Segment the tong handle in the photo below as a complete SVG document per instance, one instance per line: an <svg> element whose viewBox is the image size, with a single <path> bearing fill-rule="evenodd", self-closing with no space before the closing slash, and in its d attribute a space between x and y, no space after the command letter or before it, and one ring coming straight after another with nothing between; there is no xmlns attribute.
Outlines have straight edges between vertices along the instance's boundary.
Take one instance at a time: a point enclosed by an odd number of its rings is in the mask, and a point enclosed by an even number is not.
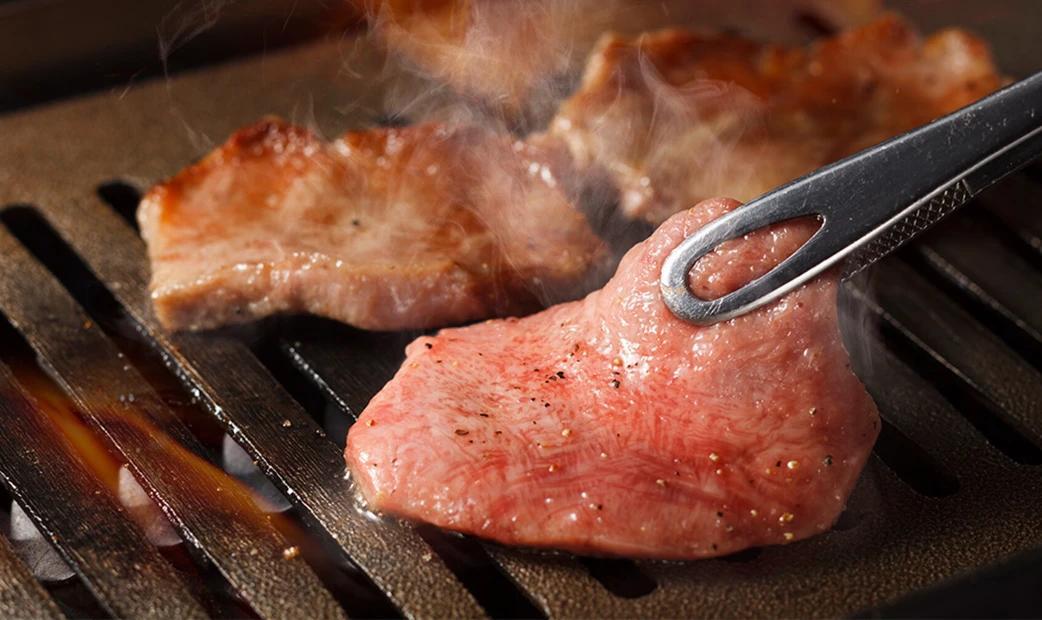
<svg viewBox="0 0 1042 620"><path fill-rule="evenodd" d="M892 251L999 179L1016 170L1042 154L1042 73L1038 73L934 122L856 154L788 184L711 222L678 245L663 264L660 284L665 303L676 316L697 324L709 324L737 316L776 300L857 251L846 273L850 274ZM701 300L689 289L688 274L695 263L722 243L776 223L807 216L817 216L822 225L808 241L769 272L733 292L713 300ZM892 231L889 241L882 234Z"/></svg>

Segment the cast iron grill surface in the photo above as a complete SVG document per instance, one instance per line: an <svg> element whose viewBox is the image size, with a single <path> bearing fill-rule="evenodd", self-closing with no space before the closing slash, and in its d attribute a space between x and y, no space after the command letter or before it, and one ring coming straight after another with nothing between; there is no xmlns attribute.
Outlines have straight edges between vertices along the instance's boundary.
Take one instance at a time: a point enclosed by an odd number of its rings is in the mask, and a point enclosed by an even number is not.
<svg viewBox="0 0 1042 620"><path fill-rule="evenodd" d="M505 548L368 515L356 508L341 454L345 429L397 367L410 334L370 334L318 319L275 319L258 326L206 334L173 334L162 331L151 314L145 248L131 221L138 191L190 163L240 126L272 112L311 125L327 136L377 123L383 100L381 57L350 40L318 43L139 87L123 94L91 97L0 118L0 413L10 419L0 446L0 480L72 570L75 582L99 611L120 617L219 615L327 617L389 615L412 617L538 616L556 617L711 616L837 616L866 612L1042 545L1042 250L1042 186L1036 170L1022 174L851 284L842 295L849 349L885 420L880 440L844 515L832 531L807 541L691 563L607 560ZM112 483L85 466L47 403L56 399L139 482L184 544L155 545L112 495ZM5 544L0 544L0 609L6 614L55 616L58 604L71 615L90 615L63 593L73 586L38 581ZM227 497L243 493L210 464L223 433L252 459L285 501L279 509L251 503L230 518ZM204 463L191 476L184 463Z"/></svg>

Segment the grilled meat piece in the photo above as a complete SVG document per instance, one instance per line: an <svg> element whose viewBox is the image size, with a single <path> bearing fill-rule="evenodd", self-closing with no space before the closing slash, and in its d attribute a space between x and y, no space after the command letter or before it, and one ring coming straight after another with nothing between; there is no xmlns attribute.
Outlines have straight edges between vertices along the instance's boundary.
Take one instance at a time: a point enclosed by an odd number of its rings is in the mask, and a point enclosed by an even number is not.
<svg viewBox="0 0 1042 620"><path fill-rule="evenodd" d="M838 517L880 430L876 407L849 367L837 327L836 277L824 275L774 304L725 323L700 328L675 318L661 301L658 280L663 259L683 238L738 203L713 199L674 217L626 255L610 283L584 300L560 305L522 319L495 320L419 338L408 346L406 360L396 375L372 400L348 435L346 458L358 487L373 509L510 544L560 548L577 552L665 558L696 558L723 555L752 546L785 543L827 530ZM726 244L699 264L692 277L696 292L707 297L722 295L779 262L812 234L815 226L800 220Z"/></svg>
<svg viewBox="0 0 1042 620"><path fill-rule="evenodd" d="M766 45L730 35L710 36L669 29L631 39L616 35L606 36L590 58L580 90L561 107L547 134L532 141L563 140L581 169L606 173L618 189L621 208L627 216L656 223L706 198L722 194L746 201L812 170L955 110L995 90L1002 83L984 42L960 30L947 30L922 40L907 23L890 14L868 25L819 42L805 49Z"/></svg>
<svg viewBox="0 0 1042 620"><path fill-rule="evenodd" d="M437 326L531 310L543 303L573 295L587 284L584 279L606 255L602 244L553 178L538 149L479 128L430 125L350 133L330 144L299 128L271 118L237 132L227 143L172 179L154 187L143 200L138 215L153 267L151 289L157 316L167 328L203 329L284 312L309 312L368 329L389 330Z"/></svg>
<svg viewBox="0 0 1042 620"><path fill-rule="evenodd" d="M550 111L566 93L562 85L581 70L584 60L602 33L612 31L632 34L676 24L741 32L745 35L773 41L801 41L808 35L807 19L824 27L842 28L866 22L878 13L880 0L639 0L367 0L364 4L374 30L396 54L421 73L451 85L455 90L478 98L512 118L521 115L538 117L540 111Z"/></svg>

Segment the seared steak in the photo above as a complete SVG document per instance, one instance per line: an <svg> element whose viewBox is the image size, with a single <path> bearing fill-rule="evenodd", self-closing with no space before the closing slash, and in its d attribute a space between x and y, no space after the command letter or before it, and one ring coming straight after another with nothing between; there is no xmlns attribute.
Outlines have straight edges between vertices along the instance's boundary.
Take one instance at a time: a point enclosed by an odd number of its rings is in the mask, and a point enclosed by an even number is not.
<svg viewBox="0 0 1042 620"><path fill-rule="evenodd" d="M819 42L805 49L766 45L735 36L698 34L679 30L665 30L633 38L611 35L604 37L590 58L580 90L562 105L547 134L534 140L563 140L580 168L608 175L617 188L624 214L656 223L711 196L725 195L745 201L828 163L951 112L995 90L1002 83L984 42L960 30L946 30L923 40L902 20L889 14L868 25Z"/></svg>
<svg viewBox="0 0 1042 620"><path fill-rule="evenodd" d="M562 86L579 72L586 57L602 33L612 31L632 34L678 24L740 32L744 35L771 41L802 40L808 33L803 16L810 15L823 26L841 28L863 23L877 14L881 0L448 0L366 0L371 24L382 40L411 67L512 117L522 112L538 118L543 111L551 111L567 92Z"/></svg>
<svg viewBox="0 0 1042 620"><path fill-rule="evenodd" d="M658 280L663 258L686 236L738 203L714 199L673 217L625 256L612 281L583 300L560 305L522 319L495 320L419 338L408 346L406 361L391 382L375 396L348 435L346 457L356 483L372 509L507 543L598 553L664 558L695 558L723 555L751 546L787 543L827 530L837 518L869 454L880 427L876 408L849 367L837 327L836 278L824 275L772 305L745 316L708 327L693 326L674 317L661 301ZM784 258L813 232L814 226L798 221L730 243L702 261L693 276L698 294L709 297L731 290Z"/></svg>
<svg viewBox="0 0 1042 620"><path fill-rule="evenodd" d="M152 295L158 320L171 329L199 329L244 321L279 312L309 312L369 329L423 328L527 311L578 292L587 284L584 279L605 255L602 246L541 159L541 150L479 128L430 125L349 133L329 145L304 129L269 119L244 129L205 159L151 190L143 200L138 215L152 264Z"/></svg>

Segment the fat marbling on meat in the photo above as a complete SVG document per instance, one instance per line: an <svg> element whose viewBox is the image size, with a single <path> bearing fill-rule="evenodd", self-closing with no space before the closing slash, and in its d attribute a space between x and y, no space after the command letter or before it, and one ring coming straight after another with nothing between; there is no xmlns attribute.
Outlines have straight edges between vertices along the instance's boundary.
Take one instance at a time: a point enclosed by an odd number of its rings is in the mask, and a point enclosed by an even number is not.
<svg viewBox="0 0 1042 620"><path fill-rule="evenodd" d="M579 168L612 179L624 214L656 223L707 198L723 194L746 202L805 173L967 105L996 89L1002 82L985 43L965 31L949 28L924 39L896 15L885 15L869 24L818 41L806 48L770 45L727 34L713 35L670 29L629 37L607 34L591 55L579 90L561 105L547 132L532 141L558 140L566 144Z"/></svg>
<svg viewBox="0 0 1042 620"><path fill-rule="evenodd" d="M142 200L138 215L152 265L151 292L157 317L169 329L203 329L284 312L308 312L369 329L389 330L438 326L531 310L582 289L606 256L603 246L544 162L542 150L481 128L433 124L354 132L328 144L306 129L269 118L239 131L217 150L173 178L154 187Z"/></svg>
<svg viewBox="0 0 1042 620"><path fill-rule="evenodd" d="M836 277L824 275L768 307L714 326L698 327L674 318L662 301L657 280L665 256L687 235L737 204L730 200L709 200L668 220L647 240L630 250L607 286L580 301L563 304L521 319L494 320L415 339L395 377L374 397L348 434L346 458L357 486L372 509L509 544L558 548L577 552L663 558L697 558L723 555L752 546L788 543L827 530L841 512L879 431L878 411L850 367L837 326ZM801 221L759 232L726 244L697 265L692 284L701 296L712 297L737 287L787 256L814 231L814 224Z"/></svg>

